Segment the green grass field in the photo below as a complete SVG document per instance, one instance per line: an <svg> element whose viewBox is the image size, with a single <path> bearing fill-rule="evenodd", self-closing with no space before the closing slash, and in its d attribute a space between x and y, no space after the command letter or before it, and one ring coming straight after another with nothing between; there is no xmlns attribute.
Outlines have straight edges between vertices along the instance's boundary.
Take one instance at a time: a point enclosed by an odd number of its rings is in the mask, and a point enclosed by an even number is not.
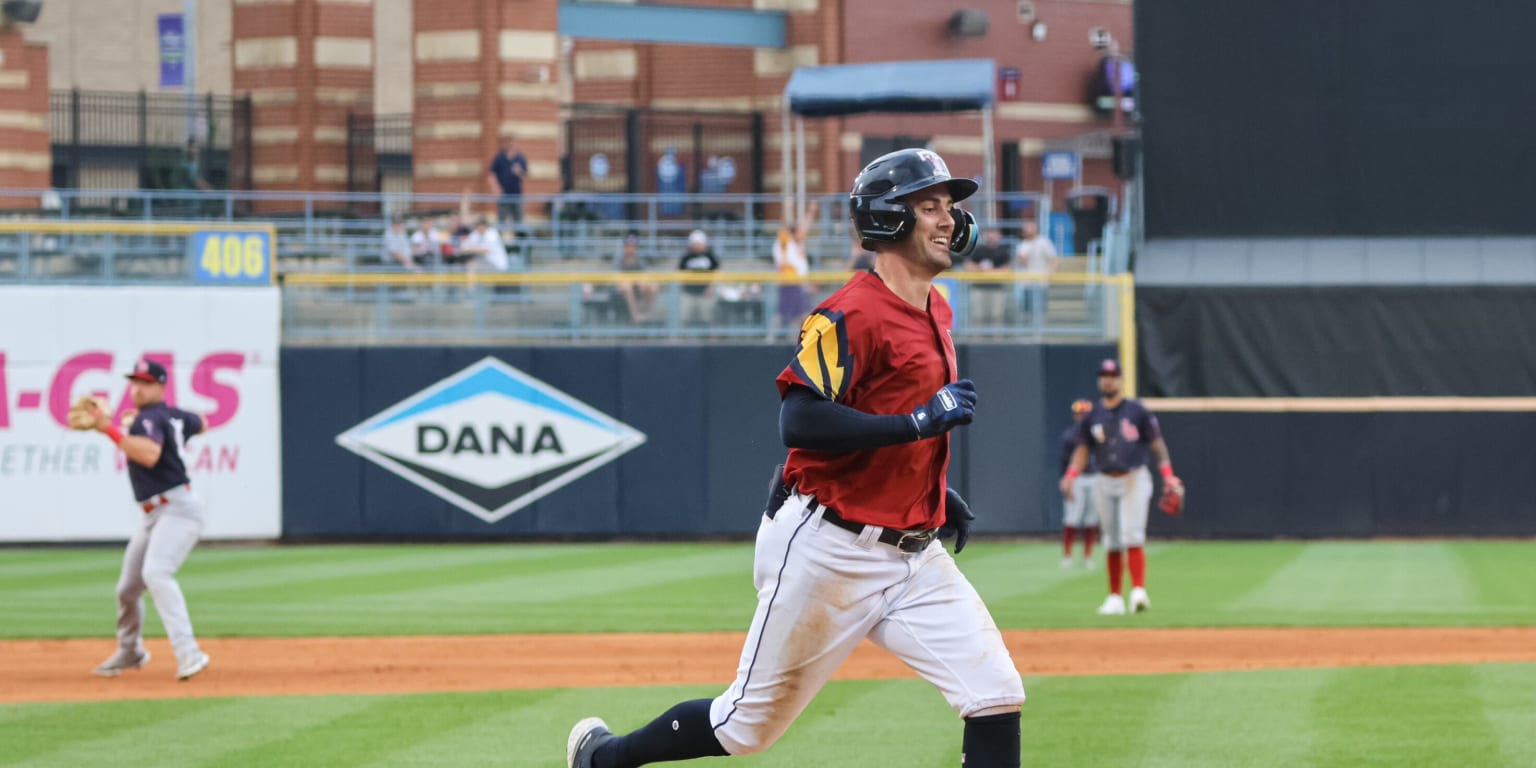
<svg viewBox="0 0 1536 768"><path fill-rule="evenodd" d="M754 606L747 544L200 548L181 573L200 635L204 637L552 632L744 630ZM1536 663L1026 679L1025 765L1180 766L1536 765ZM635 727L677 700L715 695L715 688L653 687L446 694L166 700L101 703L0 705L0 765L45 766L561 766L566 730L580 716L599 713L621 730ZM1104 591L1103 571L1061 570L1051 543L978 542L958 558L1005 628L1153 626L1534 626L1536 618L1536 541L1458 542L1162 543L1149 549L1153 613L1109 620L1092 613ZM920 680L833 682L781 742L766 754L731 761L742 766L956 766L961 728L941 697ZM98 637L110 648L119 549L0 549L0 638Z"/></svg>

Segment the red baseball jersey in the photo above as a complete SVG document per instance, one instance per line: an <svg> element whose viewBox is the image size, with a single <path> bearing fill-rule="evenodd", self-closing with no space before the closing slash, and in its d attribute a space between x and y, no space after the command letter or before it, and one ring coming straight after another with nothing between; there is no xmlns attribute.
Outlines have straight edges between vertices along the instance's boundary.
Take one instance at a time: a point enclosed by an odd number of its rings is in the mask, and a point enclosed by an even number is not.
<svg viewBox="0 0 1536 768"><path fill-rule="evenodd" d="M876 274L862 271L815 309L803 322L797 354L776 380L782 397L791 385L803 385L826 398L869 414L909 414L957 376L955 351L951 335L953 311L939 292L930 288L928 312L914 307L894 294ZM897 529L934 528L943 524L949 435L851 453L831 453L791 448L785 468L785 483L831 507L847 520Z"/></svg>

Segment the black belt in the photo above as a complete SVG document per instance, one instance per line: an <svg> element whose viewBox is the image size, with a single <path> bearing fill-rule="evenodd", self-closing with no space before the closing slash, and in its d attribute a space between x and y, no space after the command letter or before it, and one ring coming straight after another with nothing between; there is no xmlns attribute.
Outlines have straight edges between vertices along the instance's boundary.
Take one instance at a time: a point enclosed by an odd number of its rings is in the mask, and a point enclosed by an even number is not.
<svg viewBox="0 0 1536 768"><path fill-rule="evenodd" d="M937 538L937 529L906 531L884 527L878 539L880 543L891 545L904 552L911 553L921 552ZM862 534L865 524L847 520L828 507L823 507L823 519L836 526L856 534Z"/></svg>

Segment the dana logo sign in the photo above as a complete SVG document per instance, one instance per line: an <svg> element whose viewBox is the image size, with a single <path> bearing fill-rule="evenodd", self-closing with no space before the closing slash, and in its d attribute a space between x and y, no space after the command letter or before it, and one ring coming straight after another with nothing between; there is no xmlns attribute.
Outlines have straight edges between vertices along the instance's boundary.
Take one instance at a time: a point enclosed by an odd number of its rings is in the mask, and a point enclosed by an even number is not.
<svg viewBox="0 0 1536 768"><path fill-rule="evenodd" d="M488 357L419 392L336 437L337 443L492 524L644 443L645 435L495 358Z"/></svg>

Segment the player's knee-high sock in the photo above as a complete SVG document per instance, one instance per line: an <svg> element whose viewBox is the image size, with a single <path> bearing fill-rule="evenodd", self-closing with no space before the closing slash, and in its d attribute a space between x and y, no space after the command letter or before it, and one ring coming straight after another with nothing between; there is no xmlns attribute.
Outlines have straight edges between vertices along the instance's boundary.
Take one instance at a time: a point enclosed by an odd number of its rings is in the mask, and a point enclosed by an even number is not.
<svg viewBox="0 0 1536 768"><path fill-rule="evenodd" d="M1021 714L1017 712L966 718L963 739L963 765L967 768L1019 768L1021 764Z"/></svg>
<svg viewBox="0 0 1536 768"><path fill-rule="evenodd" d="M1064 557L1070 557L1072 554L1072 550L1076 529L1074 526L1064 526L1063 531L1063 553Z"/></svg>
<svg viewBox="0 0 1536 768"><path fill-rule="evenodd" d="M594 754L593 768L633 768L651 763L684 760L710 756L725 756L729 754L716 739L709 718L711 699L698 699L678 704L642 728L607 743Z"/></svg>
<svg viewBox="0 0 1536 768"><path fill-rule="evenodd" d="M1128 547L1128 561L1133 587L1145 587L1145 569L1146 565L1144 548L1140 546Z"/></svg>
<svg viewBox="0 0 1536 768"><path fill-rule="evenodd" d="M1084 544L1084 557L1088 558L1092 556L1092 552L1096 537L1097 529L1091 526L1082 528L1082 536Z"/></svg>
<svg viewBox="0 0 1536 768"><path fill-rule="evenodd" d="M1123 579L1123 551L1109 551L1106 556L1106 560L1109 577L1110 593L1115 594L1121 594Z"/></svg>

